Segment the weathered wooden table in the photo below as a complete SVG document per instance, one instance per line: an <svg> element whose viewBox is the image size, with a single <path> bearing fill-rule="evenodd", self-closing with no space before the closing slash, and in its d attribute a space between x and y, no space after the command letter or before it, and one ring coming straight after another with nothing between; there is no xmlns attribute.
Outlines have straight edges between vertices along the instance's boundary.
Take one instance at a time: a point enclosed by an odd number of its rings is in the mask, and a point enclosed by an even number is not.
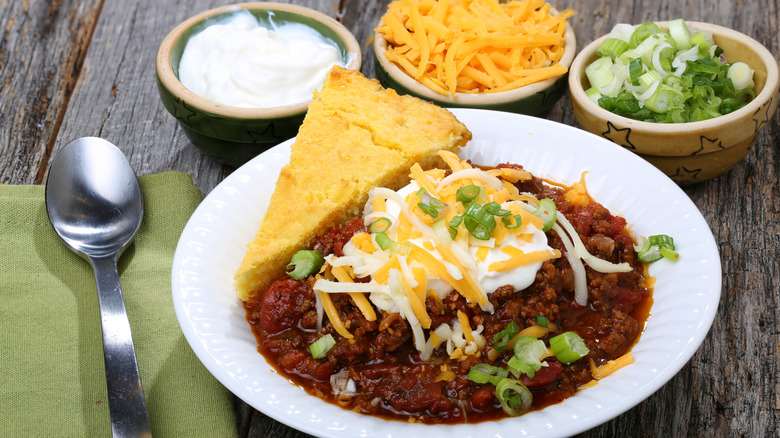
<svg viewBox="0 0 780 438"><path fill-rule="evenodd" d="M0 184L42 184L53 154L68 141L85 135L103 137L121 147L140 176L173 169L190 174L205 195L233 170L199 154L158 100L154 71L156 48L170 29L191 15L229 2L220 0L1 0L0 11ZM774 116L744 161L730 172L715 179L685 188L712 228L721 255L723 271L722 297L714 325L699 351L675 378L644 402L605 424L582 435L592 437L631 436L780 436L780 233L780 117ZM780 3L768 0L715 0L706 2L587 0L570 2L554 0L553 7L578 10L571 20L580 48L621 22L635 23L680 18L717 24L745 32L766 46L777 58L780 53ZM349 27L364 46L389 0L295 0L334 17ZM306 436L267 417L237 400L240 436L297 438ZM568 98L561 100L548 118L577 127ZM363 73L373 78L373 53L365 51Z"/></svg>

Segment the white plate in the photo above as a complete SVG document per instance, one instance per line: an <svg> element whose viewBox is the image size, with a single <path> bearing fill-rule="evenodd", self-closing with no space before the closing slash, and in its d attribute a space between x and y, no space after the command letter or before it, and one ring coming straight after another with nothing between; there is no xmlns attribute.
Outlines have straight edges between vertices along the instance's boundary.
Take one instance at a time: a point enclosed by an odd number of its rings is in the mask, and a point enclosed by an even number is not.
<svg viewBox="0 0 780 438"><path fill-rule="evenodd" d="M185 336L198 358L223 385L254 408L296 429L321 437L468 437L565 436L581 432L608 421L641 402L672 378L694 354L711 326L720 297L721 273L719 256L711 231L694 204L676 184L642 159L608 141L581 130L541 119L506 113L472 110L453 110L457 117L473 132L473 139L460 155L478 164L518 163L537 175L568 183L578 181L585 170L587 187L592 196L612 211L625 216L635 237L662 233L673 236L682 258L675 263L663 260L653 264L649 272L657 278L650 318L638 344L633 349L635 364L623 368L599 382L597 386L581 392L559 404L512 419L469 425L425 425L388 421L348 411L311 396L276 373L259 353L243 308L233 289L233 276L266 210L279 170L288 161L290 141L269 150L234 172L209 194L190 219L180 239L173 262L172 281L174 308Z"/></svg>

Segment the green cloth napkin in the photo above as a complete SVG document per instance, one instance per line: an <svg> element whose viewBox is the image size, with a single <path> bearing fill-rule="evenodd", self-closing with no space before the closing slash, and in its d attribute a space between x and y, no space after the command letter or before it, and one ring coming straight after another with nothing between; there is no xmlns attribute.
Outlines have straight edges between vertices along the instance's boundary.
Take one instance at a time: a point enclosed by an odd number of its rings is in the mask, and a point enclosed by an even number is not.
<svg viewBox="0 0 780 438"><path fill-rule="evenodd" d="M0 435L14 437L109 437L111 433L102 348L101 328L95 280L90 265L66 247L53 231L47 217L44 200L44 186L22 186L0 185ZM120 280L129 317L154 437L228 437L237 435L233 396L201 364L190 348L178 324L172 303L171 266L176 244L186 222L201 200L201 195L186 173L169 172L140 178L146 215L134 242L119 260Z"/></svg>

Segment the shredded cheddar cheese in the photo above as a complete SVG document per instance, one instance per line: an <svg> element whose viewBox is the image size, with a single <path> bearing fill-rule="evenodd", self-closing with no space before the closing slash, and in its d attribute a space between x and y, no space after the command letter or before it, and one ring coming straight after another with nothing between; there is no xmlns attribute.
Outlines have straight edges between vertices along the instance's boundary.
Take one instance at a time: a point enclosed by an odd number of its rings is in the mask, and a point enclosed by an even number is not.
<svg viewBox="0 0 780 438"><path fill-rule="evenodd" d="M593 387L594 387L598 385L598 380L594 379L576 388L577 391L579 391Z"/></svg>
<svg viewBox="0 0 780 438"><path fill-rule="evenodd" d="M609 361L604 365L597 367L592 359L589 361L589 365L591 373L596 380L601 379L611 374L621 368L632 363L633 363L633 357L630 351L614 360Z"/></svg>
<svg viewBox="0 0 780 438"><path fill-rule="evenodd" d="M575 205L587 205L591 200L586 189L585 182L585 176L588 172L583 172L580 181L574 184L564 193L564 197L570 202Z"/></svg>
<svg viewBox="0 0 780 438"><path fill-rule="evenodd" d="M431 182L428 175L425 174L419 164L415 163L411 168L411 176L417 183L420 187L424 189L432 196L436 196L437 192L435 186Z"/></svg>
<svg viewBox="0 0 780 438"><path fill-rule="evenodd" d="M527 181L531 179L531 174L526 171L518 169L503 167L505 168L487 170L487 173L494 176L503 178L503 179L512 183L515 183L519 181Z"/></svg>
<svg viewBox="0 0 780 438"><path fill-rule="evenodd" d="M521 194L513 183L531 178L524 170L509 168L484 170L450 153L440 153L441 158L450 168L450 172L439 169L425 171L417 164L410 169L411 184L398 191L380 187L370 190L365 216L366 226L379 218L387 222L370 233L356 233L343 248L343 256L328 255L322 272L313 285L317 297L318 327L323 316L327 316L336 332L346 338L353 338L348 326L353 320L342 321L329 294L343 293L348 295L367 321L377 321L379 311L405 319L413 332L414 345L423 361L431 357L434 349L443 347L453 359L485 355L494 360L499 353L491 349L483 352L486 344L482 325L475 326L464 311L458 311L451 321L441 322L437 316L429 313L429 308L444 307L452 293L459 294L469 307L489 312L494 310L488 294L506 285L519 291L531 285L544 261L564 256L561 251L550 246L542 218L534 213L541 202L528 194ZM565 255L575 271L575 282L585 279L581 258L599 272L620 272L625 266L598 259L588 253L564 216L560 213L550 231L558 233L566 250ZM521 335L541 338L558 329L550 322L548 328L535 325L526 328L509 341L512 346ZM587 290L577 283L574 292ZM598 373L605 374L611 369L602 367ZM420 0L402 0L410 5ZM431 327L436 319L439 327Z"/></svg>
<svg viewBox="0 0 780 438"><path fill-rule="evenodd" d="M355 292L350 292L349 295L368 321L375 321L377 318L373 307L363 293ZM335 266L330 270L337 281L344 283L350 283L354 282L353 278L347 271L345 267Z"/></svg>
<svg viewBox="0 0 780 438"><path fill-rule="evenodd" d="M550 10L550 5L543 0L513 0L503 3L498 0L396 0L390 4L377 30L383 34L389 45L384 57L396 64L409 75L440 94L500 92L517 88L567 73L567 68L559 63L565 51L564 35L567 19L576 13L570 8L554 15Z"/></svg>
<svg viewBox="0 0 780 438"><path fill-rule="evenodd" d="M347 339L352 339L353 335L347 330L339 316L337 310L333 304L329 294L317 291L325 312L338 334Z"/></svg>
<svg viewBox="0 0 780 438"><path fill-rule="evenodd" d="M431 323L431 319L425 309L424 299L422 301L419 296L413 291L406 277L407 276L400 276L400 282L403 289L415 315L423 328L427 329L430 328Z"/></svg>
<svg viewBox="0 0 780 438"><path fill-rule="evenodd" d="M474 342L474 338L471 332L472 332L470 324L468 317L463 311L458 310L457 314L459 322L463 331L464 336L467 342Z"/></svg>
<svg viewBox="0 0 780 438"><path fill-rule="evenodd" d="M558 250L548 251L538 251L529 253L525 253L513 247L507 247L502 250L510 255L511 258L505 261L494 262L489 267L489 271L500 272L507 271L533 262L549 260L555 258L559 258L561 255Z"/></svg>

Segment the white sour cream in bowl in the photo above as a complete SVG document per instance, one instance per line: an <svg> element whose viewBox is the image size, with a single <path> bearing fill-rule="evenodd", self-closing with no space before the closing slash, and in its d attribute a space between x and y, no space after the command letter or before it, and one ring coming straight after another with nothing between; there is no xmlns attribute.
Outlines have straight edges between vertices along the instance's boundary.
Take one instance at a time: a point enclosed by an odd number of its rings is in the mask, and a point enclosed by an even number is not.
<svg viewBox="0 0 780 438"><path fill-rule="evenodd" d="M312 28L298 23L284 23L269 29L261 25L251 13L246 11L234 15L229 19L210 26L189 39L182 55L179 67L179 79L184 86L202 97L221 104L247 108L269 108L297 104L311 99L313 92L321 86L328 71L335 65L346 67L337 47Z"/></svg>

